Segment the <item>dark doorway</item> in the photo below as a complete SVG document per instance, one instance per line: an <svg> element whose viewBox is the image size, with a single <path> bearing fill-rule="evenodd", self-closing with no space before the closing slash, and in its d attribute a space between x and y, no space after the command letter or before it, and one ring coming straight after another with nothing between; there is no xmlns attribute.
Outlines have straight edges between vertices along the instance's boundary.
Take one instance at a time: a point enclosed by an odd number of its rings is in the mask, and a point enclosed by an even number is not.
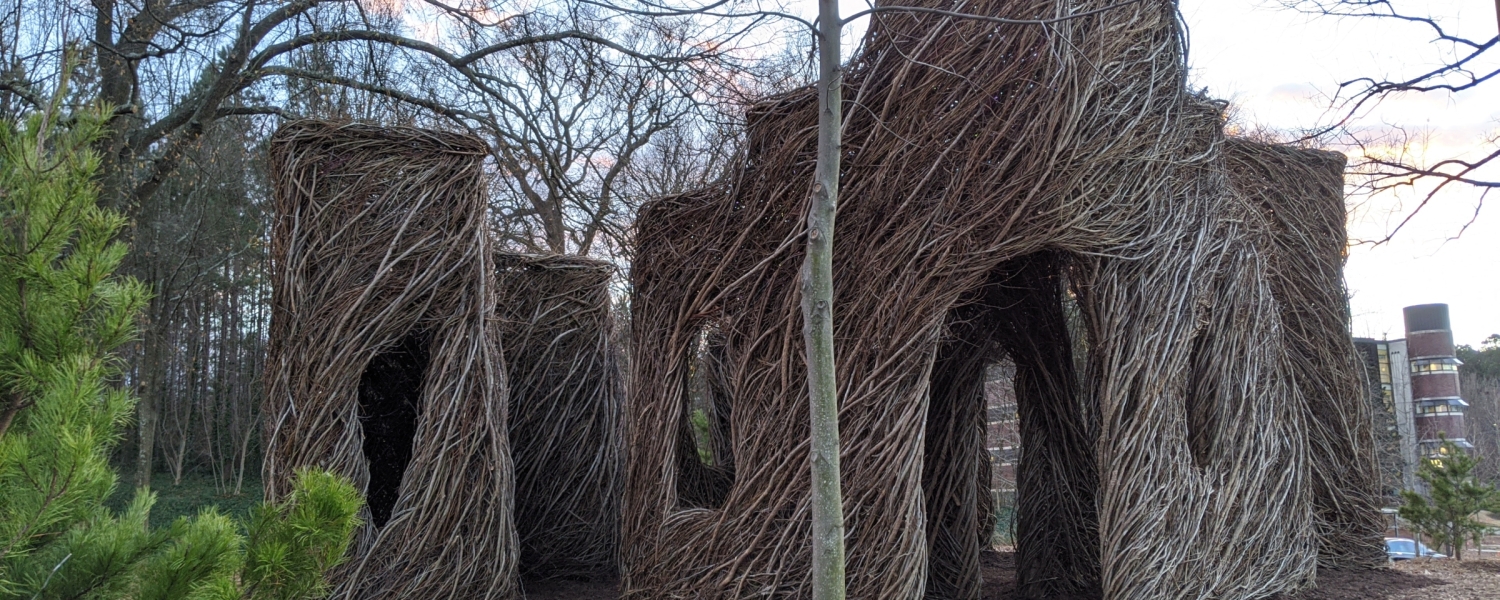
<svg viewBox="0 0 1500 600"><path fill-rule="evenodd" d="M428 336L414 332L404 337L398 344L374 357L363 372L359 386L360 419L364 434L363 451L368 464L369 480L366 492L366 501L375 527L383 527L388 521L399 494L402 479L413 452L413 443L421 408L421 395L429 359Z"/></svg>
<svg viewBox="0 0 1500 600"><path fill-rule="evenodd" d="M1093 453L1096 432L1094 400L1080 387L1078 333L1070 330L1077 310L1066 278L1067 262L1055 253L1038 253L1003 263L990 273L988 281L970 292L950 311L931 375L923 473L929 552L927 598L939 599L978 598L981 591L981 549L988 546L994 525L991 458L985 442L988 419L985 385L989 368L1007 356L1014 365L1013 384L1021 451L1016 471L1015 520L1017 597L1025 598L1099 598L1097 545L1099 541L1094 500L1098 485Z"/></svg>

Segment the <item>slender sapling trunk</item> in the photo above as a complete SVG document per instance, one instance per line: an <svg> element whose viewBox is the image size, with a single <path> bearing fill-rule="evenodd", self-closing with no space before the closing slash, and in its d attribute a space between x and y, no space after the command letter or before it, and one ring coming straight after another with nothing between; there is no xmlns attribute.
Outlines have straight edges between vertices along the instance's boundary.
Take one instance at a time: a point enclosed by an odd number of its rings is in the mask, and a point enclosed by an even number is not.
<svg viewBox="0 0 1500 600"><path fill-rule="evenodd" d="M832 315L832 246L839 185L841 130L841 25L837 0L819 0L818 38L819 54L817 159L808 218L806 258L802 270L802 305L811 414L812 519L813 523L812 582L814 600L844 600L845 594L844 535L840 474L838 406Z"/></svg>

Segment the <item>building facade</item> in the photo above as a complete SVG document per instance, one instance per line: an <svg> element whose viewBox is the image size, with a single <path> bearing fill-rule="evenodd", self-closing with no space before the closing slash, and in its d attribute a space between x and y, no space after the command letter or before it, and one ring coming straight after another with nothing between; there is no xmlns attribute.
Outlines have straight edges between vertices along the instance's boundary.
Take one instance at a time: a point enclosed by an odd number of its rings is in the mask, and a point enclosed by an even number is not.
<svg viewBox="0 0 1500 600"><path fill-rule="evenodd" d="M1420 482L1415 476L1418 459L1434 454L1443 437L1463 448L1473 448L1466 437L1464 410L1468 405L1461 397L1458 370L1462 363L1456 358L1448 307L1444 304L1426 304L1403 309L1406 338L1398 340L1355 339L1356 347L1364 360L1371 385L1370 399L1374 410L1376 445L1385 491L1392 501L1398 501L1397 492L1402 489L1418 489Z"/></svg>
<svg viewBox="0 0 1500 600"><path fill-rule="evenodd" d="M1409 488L1415 483L1409 480L1415 458L1414 445L1410 443L1414 429L1414 416L1410 408L1409 382L1406 368L1392 368L1393 364L1404 365L1405 340L1390 341L1356 338L1355 343L1367 375L1376 453L1381 475L1382 493L1390 500L1398 499L1400 490Z"/></svg>
<svg viewBox="0 0 1500 600"><path fill-rule="evenodd" d="M1428 304L1404 308L1406 331L1406 346L1410 368L1412 402L1415 409L1415 438L1418 452L1423 455L1434 453L1443 436L1464 448L1472 448L1465 436L1464 410L1468 405L1460 396L1459 367L1461 363L1456 357L1447 304Z"/></svg>

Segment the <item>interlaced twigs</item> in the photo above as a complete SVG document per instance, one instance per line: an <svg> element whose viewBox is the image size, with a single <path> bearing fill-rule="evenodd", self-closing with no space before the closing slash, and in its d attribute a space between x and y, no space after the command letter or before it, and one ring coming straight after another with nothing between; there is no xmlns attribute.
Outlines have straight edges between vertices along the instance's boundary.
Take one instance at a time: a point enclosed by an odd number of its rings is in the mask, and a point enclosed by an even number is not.
<svg viewBox="0 0 1500 600"><path fill-rule="evenodd" d="M976 379L996 343L1017 360L1024 450L1019 468L1021 593L1026 597L1260 598L1305 586L1314 577L1320 527L1357 522L1360 549L1370 543L1363 508L1339 504L1361 495L1359 477L1325 477L1316 515L1308 454L1326 449L1361 461L1359 416L1309 437L1308 420L1331 418L1348 398L1309 405L1290 366L1272 267L1276 237L1258 205L1234 190L1224 170L1221 107L1186 92L1182 31L1172 2L1123 4L1101 0L988 1L964 3L964 12L1027 21L1090 13L1041 27L902 11L878 15L847 75L834 303L850 598L975 597L984 472ZM814 93L807 88L767 99L751 110L743 163L727 180L688 195L660 199L642 207L634 272L632 376L627 403L627 477L623 525L626 598L807 597L810 540L807 407L796 280L804 216L813 158ZM689 501L688 384L694 345L710 329L721 336L735 473L723 499L707 505ZM1062 294L1075 294L1087 335L1077 344L1059 342ZM1330 320L1317 321L1322 348L1335 350ZM1073 347L1088 347L1083 377L1075 381ZM1339 233L1317 228L1317 244L1340 243ZM900 2L906 5L950 11L946 2ZM1332 286L1323 275L1287 285Z"/></svg>
<svg viewBox="0 0 1500 600"><path fill-rule="evenodd" d="M617 563L619 502L623 482L620 420L623 392L613 340L609 283L615 269L608 263L573 256L537 256L502 253L497 256L500 330L504 344L510 399L509 429L516 474L516 521L521 547L520 566L523 575L538 577L589 577L613 575Z"/></svg>
<svg viewBox="0 0 1500 600"><path fill-rule="evenodd" d="M1231 140L1225 147L1224 156L1233 186L1259 207L1275 239L1270 268L1272 288L1280 303L1283 336L1289 357L1289 370L1306 403L1310 460L1309 466L1320 541L1320 563L1332 567L1375 567L1386 561L1382 542L1384 523L1378 509L1382 493L1366 382L1349 334L1349 311L1342 278L1346 235L1343 184L1344 156L1333 153Z"/></svg>
<svg viewBox="0 0 1500 600"><path fill-rule="evenodd" d="M333 574L336 598L512 598L516 593L517 540L512 519L513 483L506 427L506 388L499 344L495 334L495 277L480 169L488 150L481 141L465 136L413 129L302 121L285 125L272 139L271 160L276 216L272 236L274 292L266 379L265 480L269 499L284 495L294 469L312 464L350 476L362 489L371 483L370 462L384 458L367 452L410 446L409 462L387 467L405 471L387 479L398 482L388 521L377 526L367 509L349 562ZM410 438L366 441L376 431L410 431ZM361 381L413 384L411 391L361 385ZM371 366L411 365L408 373L371 372Z"/></svg>

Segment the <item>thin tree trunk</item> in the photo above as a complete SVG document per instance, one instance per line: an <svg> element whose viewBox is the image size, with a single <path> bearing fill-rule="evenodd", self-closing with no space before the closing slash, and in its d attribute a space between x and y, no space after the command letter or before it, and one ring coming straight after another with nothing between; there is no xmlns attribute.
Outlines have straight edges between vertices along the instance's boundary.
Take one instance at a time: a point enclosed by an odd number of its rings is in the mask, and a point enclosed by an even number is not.
<svg viewBox="0 0 1500 600"><path fill-rule="evenodd" d="M832 304L832 246L839 185L841 130L841 25L837 0L819 0L819 112L817 158L808 219L807 250L802 273L802 305L811 409L812 512L813 528L812 579L814 600L841 600L845 598L844 532L840 472L838 406L833 339Z"/></svg>
<svg viewBox="0 0 1500 600"><path fill-rule="evenodd" d="M213 388L210 405L214 407L212 421L206 421L205 429L214 432L204 443L217 488L221 494L226 492L232 473L232 453L236 440L230 427L233 396L236 391L226 375L229 365L238 360L239 352L234 326L235 300L240 292L233 271L234 260L229 260L224 264L224 278L230 285L218 298L214 306L215 313L220 317L212 329L216 338L213 366ZM220 442L226 436L230 439L227 447Z"/></svg>
<svg viewBox="0 0 1500 600"><path fill-rule="evenodd" d="M149 330L144 337L144 362L139 380L137 412L138 426L138 436L135 484L137 488L150 488L157 417L157 393L155 382L159 352L157 348L159 344L152 342Z"/></svg>
<svg viewBox="0 0 1500 600"><path fill-rule="evenodd" d="M176 448L163 450L172 453L169 457L174 486L180 486L184 474L186 454L190 447L194 413L203 400L204 377L203 372L208 343L207 329L209 308L199 299L195 304L193 329L183 326L182 331L187 340L177 343L179 347L191 344L184 384L177 395L178 399L172 413Z"/></svg>
<svg viewBox="0 0 1500 600"><path fill-rule="evenodd" d="M161 336L159 331L155 331L157 323L161 322L161 305L163 294L159 293L152 298L149 313L153 318L142 327L143 363L141 367L137 390L138 402L137 406L138 436L135 484L137 488L150 488L158 410L159 385L157 381L160 359Z"/></svg>

